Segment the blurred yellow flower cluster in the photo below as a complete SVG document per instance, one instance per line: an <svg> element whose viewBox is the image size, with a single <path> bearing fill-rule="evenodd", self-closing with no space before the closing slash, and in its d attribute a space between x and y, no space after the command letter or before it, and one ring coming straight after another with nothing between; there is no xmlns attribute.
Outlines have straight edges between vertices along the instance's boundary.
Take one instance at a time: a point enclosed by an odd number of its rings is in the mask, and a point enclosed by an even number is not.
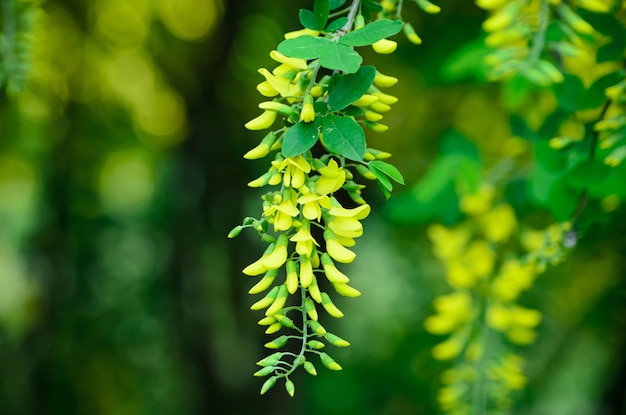
<svg viewBox="0 0 626 415"><path fill-rule="evenodd" d="M434 335L448 335L447 339L433 347L432 354L435 359L445 361L460 358L460 362L444 376L444 386L440 392L439 399L442 409L451 413L462 413L473 387L487 387L502 404L509 402L508 393L523 386L525 382L520 358L509 356L504 342L495 339L502 335L512 344L527 345L533 343L536 337L535 330L542 318L541 312L516 304L520 294L531 287L537 275L545 271L547 265L561 261L567 248L565 240L569 230L569 224L555 224L542 231L520 229L515 211L509 204L496 202L496 188L483 183L475 192L462 195L459 206L466 219L454 228L433 223L428 229L428 235L433 244L433 253L443 264L446 281L452 292L436 297L433 303L435 314L425 319L424 328Z"/></svg>
<svg viewBox="0 0 626 415"><path fill-rule="evenodd" d="M547 50L563 59L583 59L587 56L585 38L591 38L597 35L595 29L578 14L579 8L603 14L610 10L608 3L601 0L580 0L572 2L563 2L559 0L476 0L476 5L489 11L489 16L483 23L483 30L488 34L485 40L486 45L494 50L486 58L486 63L491 69L490 77L495 80L506 78L518 73L534 84L542 86L563 82L564 78L561 70L543 54ZM560 25L560 38L548 41L547 35L549 20L558 20Z"/></svg>

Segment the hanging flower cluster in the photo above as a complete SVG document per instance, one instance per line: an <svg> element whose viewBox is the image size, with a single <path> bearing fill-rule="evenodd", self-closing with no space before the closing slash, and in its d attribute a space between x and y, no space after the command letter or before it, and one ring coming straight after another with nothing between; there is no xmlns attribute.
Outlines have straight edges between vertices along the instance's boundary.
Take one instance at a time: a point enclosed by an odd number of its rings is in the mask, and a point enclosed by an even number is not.
<svg viewBox="0 0 626 415"><path fill-rule="evenodd" d="M536 328L541 320L541 312L516 304L520 294L531 287L536 277L543 272L549 264L556 264L563 259L566 249L564 243L569 227L568 223L552 225L543 231L520 231L515 213L511 206L505 203L494 204L495 188L485 184L474 194L468 194L461 198L460 209L468 218L453 229L437 224L431 225L427 233L433 244L433 252L444 266L446 280L453 292L436 297L433 304L435 313L424 321L425 329L432 334L449 336L445 340L433 347L432 354L435 359L445 361L457 359L460 363L442 375L443 388L439 392L439 404L446 413L466 413L474 388L487 388L486 396L494 402L489 403L503 410L510 405L509 392L523 387L525 383L521 358L512 354L498 337L503 336L510 344L527 345L533 343L536 337ZM513 241L512 236L519 233L519 241ZM524 249L522 253L517 252L519 245Z"/></svg>
<svg viewBox="0 0 626 415"><path fill-rule="evenodd" d="M356 297L362 294L351 285L350 278L340 270L342 264L352 263L357 255L352 249L363 232L362 220L370 214L370 207L360 193L364 187L354 175L377 181L387 198L393 188L392 181L403 183L403 179L397 168L383 161L390 153L366 147L364 127L379 133L389 128L380 122L398 99L380 90L394 85L398 79L381 73L371 66L361 66L362 59L353 47L377 44L401 30L402 22L384 19L374 20L362 14L366 5L353 1L345 17L329 23L329 3L315 1L315 12L303 11L300 16L305 29L285 34L285 40L269 55L278 65L271 70L258 69L264 79L256 88L268 100L258 105L263 112L244 126L250 130L270 130L256 147L247 152L243 157L251 160L273 155L267 172L247 184L252 187L270 187L262 197L263 207L260 218L247 218L228 235L233 238L244 228L253 227L268 246L262 256L242 270L244 274L258 279L248 293L263 296L251 306L251 310L265 310L259 324L266 327L265 334L273 334L285 329L290 331L265 344L266 348L279 350L259 361L256 376L269 376L261 388L261 395L283 378L286 390L292 397L296 388L289 377L300 365L313 376L318 372L309 356L314 355L330 370L340 370L341 366L323 349L327 343L341 348L350 345L347 341L326 330L317 311L323 310L336 319L344 316L331 298L336 294L347 297Z"/></svg>
<svg viewBox="0 0 626 415"><path fill-rule="evenodd" d="M607 13L610 9L602 0L579 0L572 2L564 2L560 0L477 0L476 5L489 11L489 17L483 22L483 28L488 34L484 41L494 51L486 57L486 62L491 69L490 77L495 80L509 77L514 74L520 74L534 84L544 86L563 82L564 78L561 71L545 52L566 58L577 58L586 53L585 48L586 40L596 35L595 29L579 15L578 10L583 9L597 13ZM551 21L557 23L550 27L551 32L548 36L548 27Z"/></svg>
<svg viewBox="0 0 626 415"><path fill-rule="evenodd" d="M617 83L607 88L605 92L608 100L606 107L606 111L603 119L596 123L594 127L595 133L598 134L599 144L599 148L604 152L603 157L604 163L610 166L615 167L621 164L626 157L626 74L622 71L622 75Z"/></svg>

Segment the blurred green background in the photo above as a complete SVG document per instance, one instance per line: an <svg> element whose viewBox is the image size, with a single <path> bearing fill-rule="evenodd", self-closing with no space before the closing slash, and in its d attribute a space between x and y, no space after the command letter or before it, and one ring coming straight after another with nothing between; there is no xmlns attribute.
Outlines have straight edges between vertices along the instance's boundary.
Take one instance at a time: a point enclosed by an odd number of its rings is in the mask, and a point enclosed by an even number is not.
<svg viewBox="0 0 626 415"><path fill-rule="evenodd" d="M468 1L444 1L441 15L425 16L407 3L405 15L425 41L419 48L398 37L399 47L395 54L381 57L363 49L364 61L401 80L390 92L401 100L385 118L390 131L368 137L370 145L390 152L408 182L387 204L374 184L364 193L374 212L365 222L365 234L356 247L358 259L346 269L363 297L337 302L347 317L329 323L332 331L349 340L353 347L332 353L345 369L340 373L321 370L316 379L300 372L293 400L278 386L260 398L261 380L252 376L267 340L256 322L261 314L247 309L254 300L246 293L253 282L239 271L259 256L264 248L251 232L231 241L225 236L244 216L261 214L260 192L245 185L267 169L264 161L245 161L241 156L262 138L258 133L245 130L243 124L258 114L257 67L274 67L269 55L287 31L299 29L298 11L312 2L283 0L248 2L220 0L47 0L34 17L31 72L22 94L0 100L0 414L110 415L167 414L343 414L384 415L435 414L439 372L448 366L431 359L429 348L439 340L423 331L422 320L431 313L432 297L446 291L441 268L432 257L424 233L426 216L415 206L412 186L434 161L442 134L462 134L479 146L486 166L503 157L503 140L511 135L502 90L485 82L480 65L482 12ZM552 415L625 414L626 374L626 225L622 208L612 218L585 234L573 258L540 278L521 303L545 312L538 343L518 351L527 359L531 387L516 396L515 414Z"/></svg>

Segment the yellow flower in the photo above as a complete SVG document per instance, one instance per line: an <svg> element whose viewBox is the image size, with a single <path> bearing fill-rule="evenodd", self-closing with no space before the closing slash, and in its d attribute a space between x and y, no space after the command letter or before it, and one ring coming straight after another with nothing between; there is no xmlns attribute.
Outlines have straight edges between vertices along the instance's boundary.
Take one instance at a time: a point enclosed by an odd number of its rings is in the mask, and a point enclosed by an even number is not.
<svg viewBox="0 0 626 415"><path fill-rule="evenodd" d="M329 209L332 205L330 200L328 196L324 195L319 195L313 192L308 192L308 193L298 198L298 203L302 205L302 212L304 217L310 220L315 220L320 221L322 214L322 208ZM304 185L300 190L303 194L302 190L306 188Z"/></svg>
<svg viewBox="0 0 626 415"><path fill-rule="evenodd" d="M303 102L303 106L302 110L300 114L300 121L307 123L312 122L315 118L315 110L313 104L314 100L312 95L305 95Z"/></svg>
<svg viewBox="0 0 626 415"><path fill-rule="evenodd" d="M392 105L398 102L398 98L394 96L377 91L378 92L374 92L371 94L379 98L379 102L380 102L387 105Z"/></svg>
<svg viewBox="0 0 626 415"><path fill-rule="evenodd" d="M300 255L300 275L299 273L300 281L300 285L305 288L309 287L312 283L314 278L311 260L306 256Z"/></svg>
<svg viewBox="0 0 626 415"><path fill-rule="evenodd" d="M245 128L252 130L262 130L268 128L275 122L277 114L275 111L269 110L265 110L262 114L246 123Z"/></svg>
<svg viewBox="0 0 626 415"><path fill-rule="evenodd" d="M285 189L282 195L276 203L270 205L264 206L264 210L263 215L269 218L272 223L273 223L275 231L283 231L288 229L292 226L293 218L299 214L299 210L297 207L297 193L292 189Z"/></svg>
<svg viewBox="0 0 626 415"><path fill-rule="evenodd" d="M288 240L286 234L281 234L278 238L275 247L273 251L262 260L262 265L269 270L277 269L281 267L287 260L287 248Z"/></svg>
<svg viewBox="0 0 626 415"><path fill-rule="evenodd" d="M534 279L536 273L535 268L532 263L521 264L518 260L508 260L503 264L499 273L491 284L491 291L493 296L503 301L511 301L517 298L522 291L530 287Z"/></svg>
<svg viewBox="0 0 626 415"><path fill-rule="evenodd" d="M357 207L348 209L341 206L334 206L330 209L329 214L335 217L348 218L353 218L359 220L364 220L369 214L372 208L366 204Z"/></svg>
<svg viewBox="0 0 626 415"><path fill-rule="evenodd" d="M355 238L360 237L363 233L363 228L361 223L357 219L351 218L333 217L327 224L328 228L332 230L336 235L347 238Z"/></svg>
<svg viewBox="0 0 626 415"><path fill-rule="evenodd" d="M454 337L436 345L432 350L432 355L436 360L445 361L451 360L460 354L464 344Z"/></svg>
<svg viewBox="0 0 626 415"><path fill-rule="evenodd" d="M379 87L390 87L394 85L398 82L397 78L391 76L385 75L379 72L377 72L374 79L373 84Z"/></svg>
<svg viewBox="0 0 626 415"><path fill-rule="evenodd" d="M281 76L277 76L273 74L264 68L259 68L258 72L265 77L266 81L277 91L284 96L288 94L291 86L291 81L287 78Z"/></svg>
<svg viewBox="0 0 626 415"><path fill-rule="evenodd" d="M270 51L270 56L273 60L282 64L286 64L294 68L302 70L307 70L307 64L306 60L302 59L288 57L275 50Z"/></svg>
<svg viewBox="0 0 626 415"><path fill-rule="evenodd" d="M463 195L460 202L460 208L462 212L473 216L482 214L488 211L490 207L496 190L491 185L482 185L476 193Z"/></svg>
<svg viewBox="0 0 626 415"><path fill-rule="evenodd" d="M287 187L299 188L304 185L308 174L311 170L311 166L308 162L302 155L297 155L299 156L286 158L283 160L276 160L271 163L278 171L283 171L283 184Z"/></svg>
<svg viewBox="0 0 626 415"><path fill-rule="evenodd" d="M259 83L256 88L259 92L262 95L266 97L273 97L280 94L279 93L268 81L264 81L260 83Z"/></svg>
<svg viewBox="0 0 626 415"><path fill-rule="evenodd" d="M470 294L464 291L458 291L450 294L438 296L435 300L433 305L437 314L429 317L424 322L424 326L427 331L434 334L446 334L451 332L462 326L468 322L472 315L472 300Z"/></svg>
<svg viewBox="0 0 626 415"><path fill-rule="evenodd" d="M316 31L306 28L300 30L288 32L284 34L284 38L287 39L292 39L298 37L307 35L310 36L314 36L314 37L318 36L320 32Z"/></svg>
<svg viewBox="0 0 626 415"><path fill-rule="evenodd" d="M350 297L352 298L357 297L361 295L361 292L354 288L346 284L339 283L336 283L332 284L337 293L343 296Z"/></svg>
<svg viewBox="0 0 626 415"><path fill-rule="evenodd" d="M303 219L301 226L297 233L292 236L289 240L296 243L295 249L298 254L305 256L310 257L313 251L313 245L320 246L313 237L310 232L310 224L309 220Z"/></svg>
<svg viewBox="0 0 626 415"><path fill-rule="evenodd" d="M471 235L468 229L464 227L458 227L455 229L449 229L439 224L433 224L428 228L427 233L434 245L433 249L435 256L441 259L448 259L460 255L465 248L471 236Z"/></svg>
<svg viewBox="0 0 626 415"><path fill-rule="evenodd" d="M342 318L344 315L334 304L330 298L327 293L322 292L321 295L322 300L321 303L324 308L328 313L330 315L333 317L338 318Z"/></svg>
<svg viewBox="0 0 626 415"><path fill-rule="evenodd" d="M337 269L334 264L328 253L323 253L321 256L321 262L323 266L324 271L327 278L331 283L344 284L349 283L349 278L344 274Z"/></svg>
<svg viewBox="0 0 626 415"><path fill-rule="evenodd" d="M352 103L353 104L351 105L364 107L369 106L374 103L378 101L378 97L375 96L370 94L364 94L358 99Z"/></svg>
<svg viewBox="0 0 626 415"><path fill-rule="evenodd" d="M324 233L324 238L326 241L326 250L332 259L339 262L344 263L349 263L353 261L356 256L356 254L342 245L336 238L334 234L331 230L327 229Z"/></svg>
<svg viewBox="0 0 626 415"><path fill-rule="evenodd" d="M330 159L327 165L318 169L320 175L315 185L315 192L321 195L326 195L334 192L341 188L345 182L346 178L346 173L344 169L338 165L335 159Z"/></svg>
<svg viewBox="0 0 626 415"><path fill-rule="evenodd" d="M259 145L252 149L247 152L243 157L250 160L257 159L264 157L270 152L272 146L276 140L276 136L273 132L269 132L263 139Z"/></svg>

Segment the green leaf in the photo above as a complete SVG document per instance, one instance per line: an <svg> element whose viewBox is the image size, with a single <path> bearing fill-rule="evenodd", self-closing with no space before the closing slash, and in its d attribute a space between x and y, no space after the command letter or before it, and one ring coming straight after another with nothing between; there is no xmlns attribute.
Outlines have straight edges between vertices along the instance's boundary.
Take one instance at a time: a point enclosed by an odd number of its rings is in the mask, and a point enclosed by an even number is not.
<svg viewBox="0 0 626 415"><path fill-rule="evenodd" d="M584 105L582 109L591 109L596 108L604 104L607 100L605 93L606 88L616 84L620 79L620 72L616 71L603 76L595 81L586 92L583 101Z"/></svg>
<svg viewBox="0 0 626 415"><path fill-rule="evenodd" d="M281 152L286 157L294 157L303 153L310 149L317 142L322 124L321 117L316 117L314 121L309 123L299 122L287 130L283 138L282 148Z"/></svg>
<svg viewBox="0 0 626 415"><path fill-rule="evenodd" d="M314 0L314 13L317 24L317 26L321 31L325 27L329 17L330 5L329 0Z"/></svg>
<svg viewBox="0 0 626 415"><path fill-rule="evenodd" d="M455 183L458 190L469 193L474 193L479 189L482 173L480 164L474 160L464 158L460 160L455 177Z"/></svg>
<svg viewBox="0 0 626 415"><path fill-rule="evenodd" d="M623 59L624 51L626 48L626 42L622 39L614 39L614 40L606 44L599 47L597 51L596 57L597 63L609 62Z"/></svg>
<svg viewBox="0 0 626 415"><path fill-rule="evenodd" d="M585 189L606 179L611 172L611 168L599 160L588 160L579 164L570 171L566 176L567 183L573 187L579 189Z"/></svg>
<svg viewBox="0 0 626 415"><path fill-rule="evenodd" d="M330 10L333 10L338 8L345 4L346 0L330 0Z"/></svg>
<svg viewBox="0 0 626 415"><path fill-rule="evenodd" d="M382 11L382 7L380 3L376 1L372 0L363 0L361 4L361 9L363 16L367 16L372 13L376 13Z"/></svg>
<svg viewBox="0 0 626 415"><path fill-rule="evenodd" d="M554 149L549 146L548 140L539 140L535 142L534 151L536 160L547 172L554 173L559 173L565 170L567 163L565 153Z"/></svg>
<svg viewBox="0 0 626 415"><path fill-rule="evenodd" d="M326 32L334 32L340 29L347 23L348 19L345 17L341 17L337 19L328 24L326 28L323 30Z"/></svg>
<svg viewBox="0 0 626 415"><path fill-rule="evenodd" d="M370 87L376 74L376 69L372 66L362 66L356 73L343 75L339 77L329 93L328 98L329 111L337 111L345 108L365 94Z"/></svg>
<svg viewBox="0 0 626 415"><path fill-rule="evenodd" d="M284 55L290 57L304 59L317 59L331 46L337 45L329 39L316 37L308 35L304 35L295 38L282 41L278 46L277 50Z"/></svg>
<svg viewBox="0 0 626 415"><path fill-rule="evenodd" d="M563 82L553 86L560 109L572 112L584 107L584 101L583 99L585 91L585 87L581 79L576 76L565 74Z"/></svg>
<svg viewBox="0 0 626 415"><path fill-rule="evenodd" d="M368 24L361 28L347 34L342 38L340 39L340 43L351 46L363 46L370 45L384 38L397 34L402 28L402 22L398 20L381 19Z"/></svg>
<svg viewBox="0 0 626 415"><path fill-rule="evenodd" d="M341 155L352 160L359 161L363 159L366 147L365 134L359 124L351 117L346 117L333 115L329 115L323 118L323 137L322 142L328 151Z"/></svg>
<svg viewBox="0 0 626 415"><path fill-rule="evenodd" d="M333 70L337 70L346 73L353 73L358 70L362 62L362 57L351 47L328 40L329 43L325 43L323 47L321 48L319 57L321 66Z"/></svg>
<svg viewBox="0 0 626 415"><path fill-rule="evenodd" d="M383 161L378 160L374 160L369 162L370 170L375 169L383 173L398 183L405 184L404 179L400 171L394 166L390 164Z"/></svg>
<svg viewBox="0 0 626 415"><path fill-rule="evenodd" d="M393 185L390 180L388 176L383 172L379 170L372 166L370 166L370 171L375 175L382 190L386 198L388 199L393 189Z"/></svg>
<svg viewBox="0 0 626 415"><path fill-rule="evenodd" d="M462 158L458 156L447 156L439 159L429 168L425 174L412 191L417 201L424 203L436 197L451 182L455 175Z"/></svg>
<svg viewBox="0 0 626 415"><path fill-rule="evenodd" d="M299 14L299 19L301 24L306 28L313 30L319 30L318 23L315 14L311 10L305 9L300 9Z"/></svg>

